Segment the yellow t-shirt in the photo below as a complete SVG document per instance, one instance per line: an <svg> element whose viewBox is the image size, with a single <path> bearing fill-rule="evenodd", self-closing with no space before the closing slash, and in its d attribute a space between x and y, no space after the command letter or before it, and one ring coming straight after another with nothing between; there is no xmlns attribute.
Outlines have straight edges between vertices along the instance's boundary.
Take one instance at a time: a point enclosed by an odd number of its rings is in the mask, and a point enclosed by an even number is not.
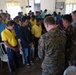
<svg viewBox="0 0 76 75"><path fill-rule="evenodd" d="M36 24L36 20L32 21L34 20L30 19L31 26L35 25Z"/></svg>
<svg viewBox="0 0 76 75"><path fill-rule="evenodd" d="M38 26L35 24L32 28L32 33L36 38L40 38L41 34L42 34L42 30L41 26L42 25Z"/></svg>
<svg viewBox="0 0 76 75"><path fill-rule="evenodd" d="M20 21L18 23L21 27L21 21Z"/></svg>
<svg viewBox="0 0 76 75"><path fill-rule="evenodd" d="M9 20L5 19L7 20L3 21L4 22L7 24Z"/></svg>
<svg viewBox="0 0 76 75"><path fill-rule="evenodd" d="M18 44L16 39L16 35L14 30L11 31L11 33L8 29L4 29L6 30L3 30L1 34L2 40L3 41L8 41L9 44L13 47L17 46Z"/></svg>

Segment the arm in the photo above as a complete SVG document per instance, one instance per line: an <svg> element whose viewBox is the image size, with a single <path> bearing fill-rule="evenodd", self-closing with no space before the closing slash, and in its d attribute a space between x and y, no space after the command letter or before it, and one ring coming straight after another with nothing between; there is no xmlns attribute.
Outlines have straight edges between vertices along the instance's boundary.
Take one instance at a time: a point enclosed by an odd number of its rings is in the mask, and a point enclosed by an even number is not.
<svg viewBox="0 0 76 75"><path fill-rule="evenodd" d="M43 59L44 57L44 40L42 36L39 41L38 50L38 55L40 59Z"/></svg>
<svg viewBox="0 0 76 75"><path fill-rule="evenodd" d="M9 48L15 51L17 49L13 47L7 42L9 41L4 41L4 44Z"/></svg>
<svg viewBox="0 0 76 75"><path fill-rule="evenodd" d="M27 41L25 37L23 36L27 34L25 31L25 34L23 33L21 28L19 28L19 32L20 38L23 44L26 45L28 44L24 41Z"/></svg>
<svg viewBox="0 0 76 75"><path fill-rule="evenodd" d="M13 47L8 43L8 41L6 35L5 31L4 33L3 31L1 34L2 41L4 41L4 43L7 47L12 49L15 50L17 49Z"/></svg>

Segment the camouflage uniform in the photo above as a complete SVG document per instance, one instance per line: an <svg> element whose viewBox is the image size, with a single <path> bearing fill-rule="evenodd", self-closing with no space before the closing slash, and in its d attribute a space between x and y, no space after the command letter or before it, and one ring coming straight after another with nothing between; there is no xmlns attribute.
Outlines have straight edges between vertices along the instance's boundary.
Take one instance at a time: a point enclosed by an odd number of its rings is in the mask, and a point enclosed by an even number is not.
<svg viewBox="0 0 76 75"><path fill-rule="evenodd" d="M65 53L64 55L65 48L66 38L63 32L62 32L57 28L53 29L50 30L50 31L43 35L42 36L39 41L38 52L39 58L44 60L43 61L41 68L42 66L42 75L60 75L64 69L65 61L64 63L65 59Z"/></svg>
<svg viewBox="0 0 76 75"><path fill-rule="evenodd" d="M75 36L76 38L76 31L71 24L70 26L69 26L64 30L65 32L66 38L67 36L66 47L65 53L66 57L65 55L66 60L65 58L66 64L66 68L67 68L69 64L68 65L68 61L73 60L73 58L76 54L75 50L76 52L76 46L75 42L76 44L75 38L76 40ZM75 46L74 47L74 45L75 45Z"/></svg>

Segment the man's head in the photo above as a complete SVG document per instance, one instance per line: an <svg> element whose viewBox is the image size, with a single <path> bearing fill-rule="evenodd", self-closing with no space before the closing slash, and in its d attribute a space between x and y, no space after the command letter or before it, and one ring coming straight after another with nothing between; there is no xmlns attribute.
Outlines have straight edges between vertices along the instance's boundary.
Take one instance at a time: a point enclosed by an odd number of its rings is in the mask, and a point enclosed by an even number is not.
<svg viewBox="0 0 76 75"><path fill-rule="evenodd" d="M8 20L12 17L11 16L10 14L7 14L7 18Z"/></svg>
<svg viewBox="0 0 76 75"><path fill-rule="evenodd" d="M31 18L33 21L35 19L35 15L32 15Z"/></svg>
<svg viewBox="0 0 76 75"><path fill-rule="evenodd" d="M44 20L44 24L47 31L48 31L53 28L56 27L56 23L54 18L50 16L46 17Z"/></svg>
<svg viewBox="0 0 76 75"><path fill-rule="evenodd" d="M44 11L46 14L47 10L47 9L45 9Z"/></svg>
<svg viewBox="0 0 76 75"><path fill-rule="evenodd" d="M37 26L41 25L42 21L42 19L41 18L37 18L36 21L36 25L39 25Z"/></svg>
<svg viewBox="0 0 76 75"><path fill-rule="evenodd" d="M72 19L75 20L76 20L76 10L72 12Z"/></svg>
<svg viewBox="0 0 76 75"><path fill-rule="evenodd" d="M20 20L19 21L19 16L16 16L14 19L14 20L17 24Z"/></svg>
<svg viewBox="0 0 76 75"><path fill-rule="evenodd" d="M27 26L29 21L28 17L25 17L25 15L22 19L22 24L23 26Z"/></svg>
<svg viewBox="0 0 76 75"><path fill-rule="evenodd" d="M7 27L9 30L13 30L15 25L16 25L16 22L12 20L7 23Z"/></svg>
<svg viewBox="0 0 76 75"><path fill-rule="evenodd" d="M2 22L2 16L0 16L0 22Z"/></svg>
<svg viewBox="0 0 76 75"><path fill-rule="evenodd" d="M2 16L3 20L6 20L7 16L6 17L6 13L3 13Z"/></svg>
<svg viewBox="0 0 76 75"><path fill-rule="evenodd" d="M72 16L68 14L67 14L63 16L62 19L64 27L66 27L70 25L72 21Z"/></svg>

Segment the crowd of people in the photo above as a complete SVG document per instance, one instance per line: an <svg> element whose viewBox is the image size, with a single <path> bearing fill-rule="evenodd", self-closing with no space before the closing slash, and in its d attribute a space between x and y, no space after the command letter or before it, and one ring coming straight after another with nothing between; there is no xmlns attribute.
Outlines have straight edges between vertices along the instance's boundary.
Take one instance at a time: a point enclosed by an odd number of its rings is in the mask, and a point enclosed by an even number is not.
<svg viewBox="0 0 76 75"><path fill-rule="evenodd" d="M34 65L34 60L38 60L42 59L43 60L42 65L42 75L63 75L63 71L70 65L76 66L76 10L74 11L70 14L62 15L59 11L58 15L54 10L53 14L47 14L47 9L43 10L45 11L38 11L34 14L35 13L31 11L30 10L28 14L24 14L24 16L22 12L19 12L17 16L13 19L12 19L10 14L6 11L5 14L1 9L0 18L0 42L4 42L7 48L7 53L9 61L9 65L11 70L11 72L13 75L17 75L15 68L15 67L18 68L20 67L19 58L19 51L20 47L18 39L22 40L21 41L20 44L21 42L22 49L21 49L23 53L25 64L27 68L30 68L31 65ZM66 75L68 75L67 73L66 71Z"/></svg>

